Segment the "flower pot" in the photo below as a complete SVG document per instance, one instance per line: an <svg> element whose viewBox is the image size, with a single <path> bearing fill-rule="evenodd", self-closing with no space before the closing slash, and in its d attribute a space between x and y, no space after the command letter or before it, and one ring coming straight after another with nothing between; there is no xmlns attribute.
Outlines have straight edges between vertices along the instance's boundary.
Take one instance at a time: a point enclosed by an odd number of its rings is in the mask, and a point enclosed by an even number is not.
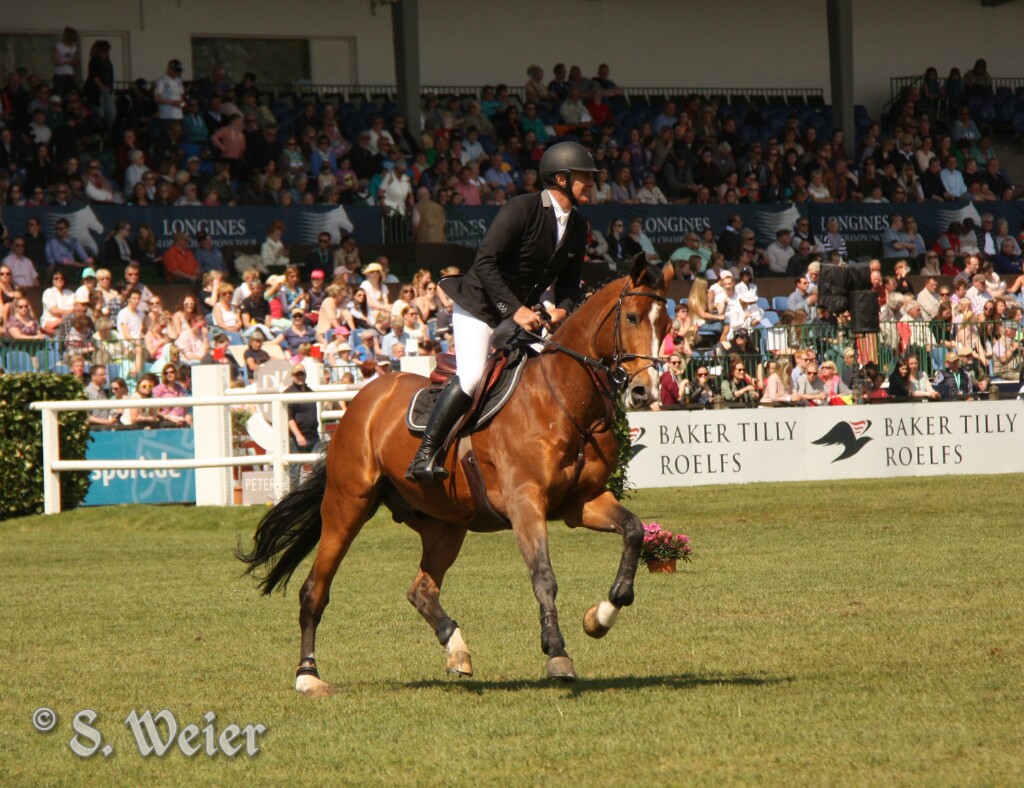
<svg viewBox="0 0 1024 788"><path fill-rule="evenodd" d="M656 560L648 561L647 565L650 573L675 573L677 561L676 559L671 559L667 560Z"/></svg>

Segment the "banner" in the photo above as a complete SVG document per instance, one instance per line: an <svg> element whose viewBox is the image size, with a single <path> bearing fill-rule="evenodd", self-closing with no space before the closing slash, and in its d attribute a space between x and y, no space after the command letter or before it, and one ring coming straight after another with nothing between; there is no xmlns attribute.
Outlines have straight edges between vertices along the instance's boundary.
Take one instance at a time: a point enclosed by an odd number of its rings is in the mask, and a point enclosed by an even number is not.
<svg viewBox="0 0 1024 788"><path fill-rule="evenodd" d="M982 402L901 404L865 406L799 407L629 413L634 455L628 467L629 482L639 488L886 477L1016 473L1024 472L1024 402L1015 399Z"/></svg>
<svg viewBox="0 0 1024 788"><path fill-rule="evenodd" d="M135 503L149 504L168 503L195 503L195 470L95 470L90 473L90 489L82 505L93 506ZM157 429L150 430L94 431L86 455L86 460L161 459L194 459L194 431L190 429Z"/></svg>
<svg viewBox="0 0 1024 788"><path fill-rule="evenodd" d="M1008 221L1012 233L1024 222L1024 206L1019 202L985 202L980 210L970 201L954 203L867 204L863 203L821 203L765 205L708 206L672 205L653 206L609 204L581 207L581 212L599 232L607 236L612 220L624 219L627 225L635 217L641 218L643 231L654 243L681 244L685 234L710 228L717 237L724 229L730 216L736 213L742 217L744 226L756 230L759 246L764 247L773 242L777 229L793 229L799 216L809 217L814 235L820 237L825 233L828 221L835 217L847 242L880 242L893 214L916 217L919 232L929 246L954 221L972 218L980 229L980 213L987 212ZM447 209L446 231L449 242L477 248L498 209L493 206L452 206Z"/></svg>
<svg viewBox="0 0 1024 788"><path fill-rule="evenodd" d="M207 231L216 246L250 246L258 249L266 238L269 225L277 219L285 223L284 244L315 244L320 232L330 232L334 244L339 243L342 232L352 234L359 243L382 243L383 235L380 208L372 206L307 206L272 207L265 206L201 207L89 205L80 208L4 207L0 217L12 236L24 233L28 217L40 217L45 236L52 239L56 220L63 217L69 221L71 236L79 240L90 256L101 254L105 241L120 220L130 222L134 231L140 223L146 223L153 230L158 248L165 249L171 245L175 232L187 232L194 238L199 231Z"/></svg>

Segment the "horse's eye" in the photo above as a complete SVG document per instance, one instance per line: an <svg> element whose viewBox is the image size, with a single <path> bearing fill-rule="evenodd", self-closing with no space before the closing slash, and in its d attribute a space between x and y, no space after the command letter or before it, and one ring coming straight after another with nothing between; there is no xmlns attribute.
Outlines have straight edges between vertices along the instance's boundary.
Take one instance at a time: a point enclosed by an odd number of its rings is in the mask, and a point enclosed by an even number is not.
<svg viewBox="0 0 1024 788"><path fill-rule="evenodd" d="M638 325L639 319L637 313L627 313L626 318L627 316L627 322L631 325Z"/></svg>

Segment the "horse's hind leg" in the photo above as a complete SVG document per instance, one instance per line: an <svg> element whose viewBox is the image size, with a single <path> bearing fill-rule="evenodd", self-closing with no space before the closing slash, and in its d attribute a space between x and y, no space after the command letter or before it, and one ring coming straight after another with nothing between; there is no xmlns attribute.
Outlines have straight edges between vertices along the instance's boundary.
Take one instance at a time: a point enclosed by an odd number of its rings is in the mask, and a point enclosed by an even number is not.
<svg viewBox="0 0 1024 788"><path fill-rule="evenodd" d="M296 675L295 689L311 697L321 697L331 694L331 686L320 679L315 658L316 630L329 600L330 586L343 558L372 511L376 498L376 486L371 489L368 496L353 497L331 489L330 483L322 503L322 532L313 566L300 592L300 612L301 650L299 668Z"/></svg>
<svg viewBox="0 0 1024 788"><path fill-rule="evenodd" d="M420 613L431 627L446 652L446 671L453 674L471 676L473 672L470 652L464 641L458 624L448 616L439 602L440 590L446 572L457 558L466 534L466 529L460 526L435 520L418 520L409 523L420 535L422 543L422 556L419 570L407 594L409 601Z"/></svg>

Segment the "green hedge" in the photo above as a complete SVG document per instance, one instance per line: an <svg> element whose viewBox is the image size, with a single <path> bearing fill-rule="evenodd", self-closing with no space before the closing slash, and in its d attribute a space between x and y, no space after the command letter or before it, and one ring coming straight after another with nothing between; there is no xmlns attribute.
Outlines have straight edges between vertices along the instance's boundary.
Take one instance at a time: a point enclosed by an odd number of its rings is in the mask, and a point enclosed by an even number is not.
<svg viewBox="0 0 1024 788"><path fill-rule="evenodd" d="M48 373L0 375L0 520L43 512L42 414L29 408L33 401L86 399L85 392L79 381L71 376ZM62 459L84 459L89 437L86 412L67 412L60 415L60 455ZM79 505L86 496L89 485L89 472L61 473L62 508L66 510Z"/></svg>

